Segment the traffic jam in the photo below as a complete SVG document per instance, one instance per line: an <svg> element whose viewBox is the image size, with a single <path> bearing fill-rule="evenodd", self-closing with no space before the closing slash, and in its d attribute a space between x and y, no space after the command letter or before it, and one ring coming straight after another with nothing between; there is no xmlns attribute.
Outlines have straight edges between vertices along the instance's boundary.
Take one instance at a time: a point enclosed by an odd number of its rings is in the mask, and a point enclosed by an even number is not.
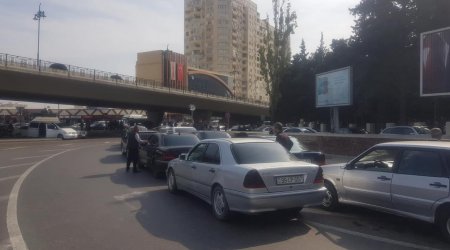
<svg viewBox="0 0 450 250"><path fill-rule="evenodd" d="M147 170L156 178L166 178L168 191L176 195L182 191L192 194L210 205L213 216L220 221L233 220L233 214L259 214L267 212L279 212L289 217L296 217L304 207L320 207L324 210L331 212L346 208L343 204L357 206L425 222L435 225L436 233L441 233L443 239L450 241L450 197L449 193L450 159L450 143L442 141L406 141L382 143L371 147L350 161L337 164L326 164L326 156L321 152L309 151L298 138L289 133L284 133L282 127L275 124L273 134L265 133L236 133L221 131L198 131L193 127L160 127L149 130L142 126L132 126L124 130L121 141L121 152L127 159L127 171L131 164L134 171Z"/></svg>

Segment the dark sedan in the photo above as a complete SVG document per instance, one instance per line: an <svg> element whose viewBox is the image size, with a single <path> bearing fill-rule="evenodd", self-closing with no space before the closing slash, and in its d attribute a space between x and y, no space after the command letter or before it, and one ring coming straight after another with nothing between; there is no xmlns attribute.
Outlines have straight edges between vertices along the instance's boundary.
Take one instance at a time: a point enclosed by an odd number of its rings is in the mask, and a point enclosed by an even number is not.
<svg viewBox="0 0 450 250"><path fill-rule="evenodd" d="M325 155L321 152L313 151L309 151L305 146L301 144L297 138L290 136L289 137L290 139L293 143L293 145L291 149L290 148L290 153L296 156L298 159L308 161L312 163L316 164L320 166L326 164ZM274 136L264 136L261 138L263 138L275 141L276 137Z"/></svg>
<svg viewBox="0 0 450 250"><path fill-rule="evenodd" d="M190 149L200 141L196 135L192 134L173 134L155 133L150 135L148 139L149 143L145 146L140 147L139 152L139 165L148 167L152 172L154 176L160 176L165 173L166 167L167 169L168 162L178 157L180 154L189 152Z"/></svg>

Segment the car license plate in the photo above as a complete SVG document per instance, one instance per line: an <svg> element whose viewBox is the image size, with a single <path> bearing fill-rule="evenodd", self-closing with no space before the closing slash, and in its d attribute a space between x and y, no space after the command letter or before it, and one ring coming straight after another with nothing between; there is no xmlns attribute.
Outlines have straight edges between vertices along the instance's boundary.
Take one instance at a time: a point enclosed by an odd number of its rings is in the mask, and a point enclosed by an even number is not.
<svg viewBox="0 0 450 250"><path fill-rule="evenodd" d="M279 185L299 184L303 184L304 183L305 175L296 175L294 176L286 176L276 177L276 184Z"/></svg>

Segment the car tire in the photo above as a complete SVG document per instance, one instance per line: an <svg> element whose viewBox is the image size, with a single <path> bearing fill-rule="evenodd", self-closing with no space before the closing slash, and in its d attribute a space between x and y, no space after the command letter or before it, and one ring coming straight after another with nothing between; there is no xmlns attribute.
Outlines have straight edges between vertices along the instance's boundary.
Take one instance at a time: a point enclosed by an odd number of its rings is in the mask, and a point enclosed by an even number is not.
<svg viewBox="0 0 450 250"><path fill-rule="evenodd" d="M57 137L59 139L65 140L64 139L64 138L62 134L58 134Z"/></svg>
<svg viewBox="0 0 450 250"><path fill-rule="evenodd" d="M450 211L443 211L439 218L438 224L442 234L446 241L450 242Z"/></svg>
<svg viewBox="0 0 450 250"><path fill-rule="evenodd" d="M326 192L326 196L323 199L322 203L322 207L326 210L330 211L334 211L338 208L339 204L337 192L333 185L329 182L327 181L324 183L327 190Z"/></svg>
<svg viewBox="0 0 450 250"><path fill-rule="evenodd" d="M212 211L214 215L218 220L225 221L229 219L231 214L227 201L225 194L222 187L217 185L213 188L212 193L211 199Z"/></svg>
<svg viewBox="0 0 450 250"><path fill-rule="evenodd" d="M172 169L171 169L168 171L167 182L169 192L173 194L177 194L178 192L177 184L176 182L176 178L174 173Z"/></svg>

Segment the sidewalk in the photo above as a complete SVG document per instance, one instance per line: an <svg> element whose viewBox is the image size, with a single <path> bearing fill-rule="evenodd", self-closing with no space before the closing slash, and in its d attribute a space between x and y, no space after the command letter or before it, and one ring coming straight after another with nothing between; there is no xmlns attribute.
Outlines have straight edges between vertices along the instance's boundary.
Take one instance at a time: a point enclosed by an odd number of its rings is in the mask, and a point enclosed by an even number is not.
<svg viewBox="0 0 450 250"><path fill-rule="evenodd" d="M0 138L0 143L15 142L28 142L45 141L56 141L61 139L53 138Z"/></svg>

